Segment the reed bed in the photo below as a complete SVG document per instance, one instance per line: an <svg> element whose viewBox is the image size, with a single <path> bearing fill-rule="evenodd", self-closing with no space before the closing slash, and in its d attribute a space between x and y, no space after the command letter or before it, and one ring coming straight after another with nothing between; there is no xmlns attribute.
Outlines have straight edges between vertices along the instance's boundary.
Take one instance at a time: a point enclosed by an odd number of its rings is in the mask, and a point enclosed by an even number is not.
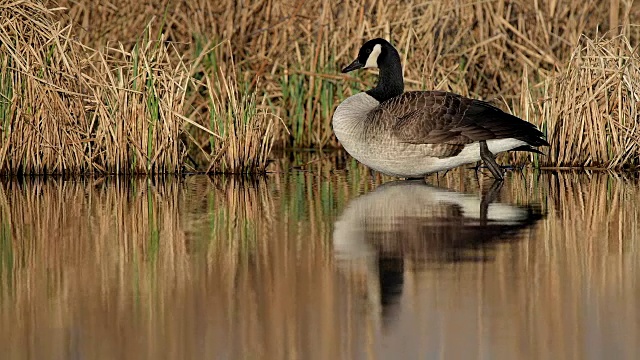
<svg viewBox="0 0 640 360"><path fill-rule="evenodd" d="M271 132L275 125L264 111L257 111L256 94L247 92L241 94L233 77L222 81L216 76L214 81L206 72L208 84L204 87L198 75L204 73L202 63L197 60L185 62L173 43L168 41L166 34L154 32L148 23L131 44L113 43L94 49L75 40L72 26L62 24L57 13L38 2L27 1L0 5L0 18L8 20L0 30L0 63L2 70L0 80L0 122L2 126L2 137L0 141L0 174L84 174L88 173L135 174L179 173L184 171L235 172L264 171L272 143ZM196 90L207 101L205 109L196 113L190 102ZM192 136L199 132L199 137L217 138L221 141L205 150ZM216 48L218 44L208 44L201 51L206 54ZM205 157L207 162L186 161Z"/></svg>
<svg viewBox="0 0 640 360"><path fill-rule="evenodd" d="M350 61L365 39L385 36L401 50L408 89L442 89L488 100L544 128L553 146L545 159L532 158L536 166L584 166L614 168L638 166L638 132L635 102L638 97L635 48L640 38L637 22L640 7L630 1L609 0L532 2L523 0L479 2L474 0L405 2L355 1L259 1L241 5L231 1L120 1L114 7L87 1L6 2L1 14L7 25L2 26L0 104L4 135L0 155L2 173L159 172L201 171L240 172L265 171L271 148L339 147L331 131L330 118L340 100L375 83L374 73L343 76L338 70ZM531 159L520 156L513 158L518 164ZM14 89L32 88L25 96Z"/></svg>
<svg viewBox="0 0 640 360"><path fill-rule="evenodd" d="M548 157L542 163L553 166L574 166L611 168L637 167L640 163L640 108L640 56L625 36L617 36L611 39L598 37L594 39L584 38L574 51L566 67L559 76L548 84L546 99L541 110L551 147Z"/></svg>
<svg viewBox="0 0 640 360"><path fill-rule="evenodd" d="M192 73L191 82L192 91L188 100L188 108L193 109L187 117L197 119L209 129L205 138L189 133L190 139L198 150L195 163L208 163L207 171L241 173L264 172L268 163L275 135L281 122L266 110L265 96L258 97L259 90L259 81L253 83L238 76L229 41L216 44L205 43L194 62L190 64ZM231 57L224 64L226 55Z"/></svg>
<svg viewBox="0 0 640 360"><path fill-rule="evenodd" d="M94 146L88 149L92 164L100 166L97 170L104 173L152 173L179 172L183 164L186 151L185 146L180 137L183 120L181 116L186 94L186 88L189 78L187 70L182 63L173 63L169 54L172 50L171 45L166 45L163 38L154 39L148 27L143 36L129 52L123 48L108 48L94 53L88 73L94 77L87 77L91 91L91 100L95 101L94 108L90 110L92 124L91 141Z"/></svg>
<svg viewBox="0 0 640 360"><path fill-rule="evenodd" d="M53 12L34 2L13 3L3 2L0 7L0 18L3 24L0 30L0 112L2 129L0 144L0 173L45 173L65 170L72 173L86 172L88 166L86 148L87 131L91 126L85 111L85 95L78 91L85 86L80 71L83 66L81 58L77 56L78 46L67 40L70 28L52 20L55 16Z"/></svg>

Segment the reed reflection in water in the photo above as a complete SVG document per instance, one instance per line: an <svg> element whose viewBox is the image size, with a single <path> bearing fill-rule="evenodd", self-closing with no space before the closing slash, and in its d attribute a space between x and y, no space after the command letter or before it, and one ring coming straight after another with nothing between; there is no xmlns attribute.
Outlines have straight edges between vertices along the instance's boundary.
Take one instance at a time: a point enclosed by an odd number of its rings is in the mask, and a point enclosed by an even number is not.
<svg viewBox="0 0 640 360"><path fill-rule="evenodd" d="M557 358L639 358L637 343L640 338L639 229L640 217L638 180L604 175L551 174L514 176L500 189L493 189L463 173L451 172L434 186L416 183L371 184L369 177L353 171L331 173L320 165L318 170L274 175L252 182L223 178L191 177L184 179L101 179L78 181L49 180L0 182L0 350L6 359L277 358L490 358L494 359Z"/></svg>

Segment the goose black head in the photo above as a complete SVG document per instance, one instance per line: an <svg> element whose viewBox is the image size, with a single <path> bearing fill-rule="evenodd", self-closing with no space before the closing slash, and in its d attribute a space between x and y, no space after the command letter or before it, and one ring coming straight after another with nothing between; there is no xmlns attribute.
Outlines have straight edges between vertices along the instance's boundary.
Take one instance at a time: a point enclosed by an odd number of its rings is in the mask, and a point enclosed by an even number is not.
<svg viewBox="0 0 640 360"><path fill-rule="evenodd" d="M358 56L353 62L342 70L342 73L345 73L362 68L382 68L389 64L395 65L396 62L399 65L400 60L399 55L395 48L387 41L381 38L377 38L368 41L360 48Z"/></svg>
<svg viewBox="0 0 640 360"><path fill-rule="evenodd" d="M399 53L388 41L380 38L376 38L368 41L360 48L358 56L353 62L342 70L343 74L361 68L379 68L379 77L377 86L367 91L370 96L374 97L377 101L382 102L399 95L403 93L404 87L402 69Z"/></svg>

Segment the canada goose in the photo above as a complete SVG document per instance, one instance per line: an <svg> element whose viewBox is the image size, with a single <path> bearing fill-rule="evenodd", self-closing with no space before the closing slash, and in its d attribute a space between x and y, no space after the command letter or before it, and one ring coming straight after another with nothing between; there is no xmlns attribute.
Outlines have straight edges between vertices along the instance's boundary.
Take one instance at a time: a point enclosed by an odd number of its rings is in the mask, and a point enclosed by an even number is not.
<svg viewBox="0 0 640 360"><path fill-rule="evenodd" d="M495 154L506 151L530 151L540 153L535 147L549 145L535 125L509 114L486 102L443 91L417 91L405 92L400 57L396 49L386 40L378 38L366 42L360 49L358 57L341 71L345 73L362 68L379 68L379 79L376 87L349 97L337 107L332 122L335 135L347 152L359 161L376 171L395 176L409 178L418 178L430 173L446 170L482 159L496 179L503 179L502 168L495 162Z"/></svg>

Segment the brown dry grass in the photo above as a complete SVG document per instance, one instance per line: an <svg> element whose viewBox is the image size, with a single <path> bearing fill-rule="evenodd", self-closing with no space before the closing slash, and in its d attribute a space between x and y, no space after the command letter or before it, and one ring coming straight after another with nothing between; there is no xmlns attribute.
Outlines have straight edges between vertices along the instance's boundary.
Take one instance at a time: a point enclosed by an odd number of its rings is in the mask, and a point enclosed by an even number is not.
<svg viewBox="0 0 640 360"><path fill-rule="evenodd" d="M241 94L234 83L225 82L226 93L210 85L202 86L193 74L202 73L202 64L196 61L186 63L172 42L166 42L166 35L152 32L151 26L144 28L132 44L112 43L95 50L77 41L70 25L62 26L58 9L55 13L36 2L27 1L1 4L0 19L7 20L0 30L0 65L3 69L0 81L0 122L3 128L0 143L0 173L9 174L152 173L180 172L186 170L237 172L263 171L272 145L271 135L274 125L264 111L258 112L255 96ZM189 114L192 110L187 104L187 96L196 86L203 97L209 97L209 104L201 114ZM205 149L194 145L193 138L186 136L198 132L221 139L224 144ZM206 118L223 117L224 123L212 128L200 125L190 115ZM195 148L191 156L201 155L212 161L205 163L186 163L187 150ZM186 124L194 124L193 130L185 134ZM209 52L214 44L203 50Z"/></svg>
<svg viewBox="0 0 640 360"><path fill-rule="evenodd" d="M79 173L88 170L85 151L87 129L91 126L85 111L85 95L78 92L84 85L80 70L84 67L77 53L79 48L67 40L70 28L53 21L54 13L35 3L10 4L3 2L0 7L0 15L3 25L0 29L0 63L2 67L1 91L2 111L2 134L0 150L0 173L32 173L55 172L63 169L72 173Z"/></svg>
<svg viewBox="0 0 640 360"><path fill-rule="evenodd" d="M548 100L542 105L542 124L547 130L552 149L542 164L554 166L577 166L611 168L640 165L640 56L625 37L621 35L610 39L598 37L594 39L583 38L572 54L570 60L559 76L550 81L545 89L545 96Z"/></svg>
<svg viewBox="0 0 640 360"><path fill-rule="evenodd" d="M252 83L239 77L230 49L230 43L226 41L215 45L209 43L205 44L204 49L190 65L192 74L196 70L201 78L197 79L196 74L190 78L194 90L189 95L187 108L192 110L186 117L196 119L209 129L207 138L188 133L195 147L201 150L196 152L199 156L197 162L208 163L207 172L212 171L242 173L265 171L274 141L274 134L280 123L274 116L266 111L265 96L257 97L260 91L259 82ZM221 64L221 59L225 61Z"/></svg>
<svg viewBox="0 0 640 360"><path fill-rule="evenodd" d="M84 77L88 83L89 94L93 107L90 111L92 124L86 136L90 136L91 146L88 150L91 157L90 162L94 164L99 172L116 173L152 173L177 172L181 170L185 153L184 145L179 138L183 121L180 116L183 110L187 84L189 79L187 70L182 63L172 61L169 54L173 49L162 42L151 40L152 35L147 28L144 38L129 51L122 48L108 48L93 53Z"/></svg>
<svg viewBox="0 0 640 360"><path fill-rule="evenodd" d="M635 47L639 40L638 5L623 0L559 1L457 1L381 2L377 0L333 2L327 0L315 2L273 0L248 3L168 0L147 2L119 1L116 7L88 1L48 1L46 6L66 8L52 13L29 1L3 7L2 19L14 19L1 29L8 40L14 34L39 34L37 38L20 38L20 51L10 49L3 40L2 63L7 70L17 68L13 62L25 62L26 51L40 55L27 58L37 64L46 64L47 51L37 44L56 44L53 66L46 65L47 81L68 94L42 89L31 99L4 95L4 119L17 119L32 104L56 104L62 114L38 115L67 118L64 129L48 120L34 130L10 126L11 137L28 139L29 146L23 146L15 140L3 142L0 156L3 172L122 171L148 172L187 169L249 171L239 164L262 163L272 144L285 147L321 147L338 145L330 126L331 114L341 99L374 83L374 75L342 76L337 69L350 61L364 40L379 36L389 38L402 52L408 89L443 89L493 101L549 131L550 156L541 161L534 157L536 165L617 167L638 165L638 134L634 100L638 98ZM145 92L132 74L135 49L144 51ZM593 85L590 97L575 101L584 109L568 110L569 99L578 99ZM609 83L609 74L621 72L625 68L627 79ZM255 115L250 127L238 126L245 113ZM115 117L96 120L97 113L107 117L110 104L117 105ZM102 149L97 142L110 136L118 140ZM212 118L227 118L231 112L233 121L221 127ZM155 114L166 119L166 123L143 122ZM227 127L241 132L242 136L221 136ZM33 82L36 74L11 76ZM588 104L591 117L578 118ZM267 138L265 148L253 144ZM122 135L125 127L134 127L127 136ZM98 132L94 126L111 122ZM611 30L605 39L597 33ZM115 74L124 70L122 82ZM156 88L149 92L147 80ZM215 53L215 62L208 54Z"/></svg>

